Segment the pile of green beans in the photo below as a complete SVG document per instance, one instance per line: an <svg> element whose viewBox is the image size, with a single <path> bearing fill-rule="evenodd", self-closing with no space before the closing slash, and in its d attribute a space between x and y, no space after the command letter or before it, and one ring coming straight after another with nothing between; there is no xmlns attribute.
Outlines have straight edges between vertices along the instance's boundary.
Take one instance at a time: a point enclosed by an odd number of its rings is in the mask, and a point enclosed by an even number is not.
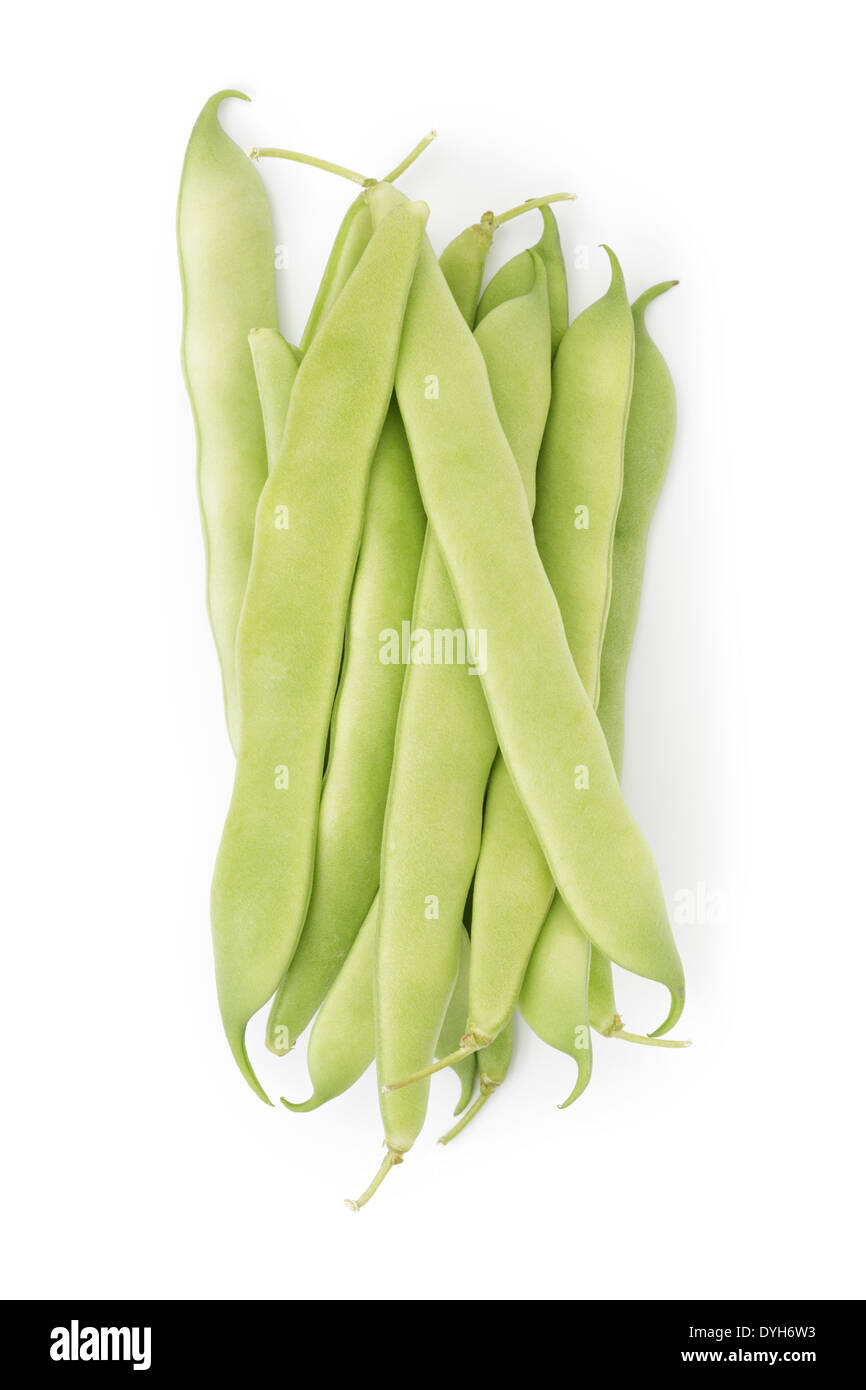
<svg viewBox="0 0 866 1390"><path fill-rule="evenodd" d="M218 121L226 90L208 100L192 131L183 167L177 221L184 309L182 359L196 430L209 612L236 774L212 882L212 927L218 1002L229 1047L250 1087L270 1105L247 1052L247 1023L268 1003L265 1045L282 1057L314 1019L307 1054L313 1094L282 1105L298 1114L338 1097L375 1062L386 1157L354 1208L362 1207L422 1132L432 1073L451 1067L460 1083L453 1140L508 1077L518 1011L542 1040L575 1060L577 1075L568 1106L592 1078L592 1034L673 1048L687 1044L666 1037L684 1008L684 978L653 856L621 793L626 675L638 614L649 528L673 448L676 410L672 376L644 324L647 305L676 281L650 287L630 306L621 265L609 247L610 288L574 318L554 205L571 194L531 198L498 215L488 212L448 243L438 260L426 235L427 204L408 200L395 184L433 139L428 135L381 181L311 156L267 146L241 151ZM265 156L298 160L361 185L338 230L306 325L294 346L279 332L271 210L256 162ZM664 1021L649 1037L625 1031L614 999L612 964L665 986L671 1000ZM542 217L541 238L508 261L481 290L497 226L535 211Z"/></svg>

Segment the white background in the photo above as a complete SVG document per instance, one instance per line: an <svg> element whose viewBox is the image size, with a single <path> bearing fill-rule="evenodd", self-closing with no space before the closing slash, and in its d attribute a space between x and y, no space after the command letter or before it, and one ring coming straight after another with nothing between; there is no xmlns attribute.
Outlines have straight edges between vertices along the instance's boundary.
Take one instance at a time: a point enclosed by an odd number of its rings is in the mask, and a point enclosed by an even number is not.
<svg viewBox="0 0 866 1390"><path fill-rule="evenodd" d="M209 3L40 5L7 19L3 346L7 392L0 515L4 605L2 969L4 1292L13 1296L438 1298L862 1297L863 984L863 114L854 4L537 3L533 5ZM629 694L626 792L656 851L668 897L705 886L717 915L677 928L691 986L680 1053L599 1042L591 1090L567 1113L555 1108L572 1084L572 1063L523 1034L508 1084L456 1145L437 1147L455 1092L450 1075L435 1086L428 1130L367 1211L353 1217L340 1201L364 1187L380 1158L373 1076L342 1100L309 1117L260 1106L238 1076L222 1038L213 991L208 919L209 875L233 776L204 604L192 426L179 368L180 305L173 211L187 133L209 93L231 85L254 99L222 108L226 126L241 143L283 143L381 174L433 124L441 135L402 185L431 203L430 233L438 247L483 211L564 186L580 195L560 216L566 254L589 246L589 267L572 275L574 310L605 287L604 239L617 249L633 293L672 275L683 283L651 309L651 327L677 378L681 422L668 485L656 519ZM263 168L291 266L279 276L286 335L297 338L350 186L283 163ZM255 1063L273 1094L305 1095L304 1048L280 1063L258 1044L260 1021L249 1032ZM652 1024L661 1002L649 985L621 982L622 1011L633 1028ZM538 235L532 218L502 230L490 268Z"/></svg>

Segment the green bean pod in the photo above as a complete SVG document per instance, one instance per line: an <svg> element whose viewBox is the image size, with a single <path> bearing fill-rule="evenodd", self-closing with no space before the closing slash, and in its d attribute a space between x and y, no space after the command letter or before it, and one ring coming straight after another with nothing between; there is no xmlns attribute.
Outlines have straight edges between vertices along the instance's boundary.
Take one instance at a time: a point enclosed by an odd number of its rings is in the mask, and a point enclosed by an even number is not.
<svg viewBox="0 0 866 1390"><path fill-rule="evenodd" d="M533 251L540 256L546 270L550 310L552 355L555 355L569 323L567 274L562 253L558 226L554 215L547 205L539 209L544 223L541 237L530 250L524 251L510 260L497 271L484 291L478 307L478 322L482 321L484 317L501 303L527 292L534 274L530 257Z"/></svg>
<svg viewBox="0 0 866 1390"><path fill-rule="evenodd" d="M460 935L460 956L457 979L449 1003L436 1047L436 1057L440 1059L448 1057L458 1049L464 1027L468 1002L470 941L465 925ZM453 1113L460 1116L471 1100L477 1069L475 1054L458 1058L450 1064L460 1082L461 1090Z"/></svg>
<svg viewBox="0 0 866 1390"><path fill-rule="evenodd" d="M612 276L608 292L576 318L564 338L554 365L551 411L539 462L534 528L539 552L557 598L572 656L585 689L595 698L605 622L610 598L612 548L623 475L623 449L632 378L633 350L632 321L621 270L610 251ZM473 919L473 947L467 1039L479 1041L495 1038L516 1005L526 968L551 903L553 880L529 818L500 756L490 781L475 888Z"/></svg>
<svg viewBox="0 0 866 1390"><path fill-rule="evenodd" d="M598 720L575 670L555 596L537 551L522 481L497 414L482 356L453 302L428 242L423 243L406 311L397 369L397 392L424 503L449 571L466 629L487 633L488 661L482 683L505 760L566 904L605 954L628 969L667 984L673 1000L667 1027L682 1006L683 977L654 860L623 798ZM387 188L371 203L374 227L389 205ZM424 382L437 381L438 397L432 404Z"/></svg>
<svg viewBox="0 0 866 1390"><path fill-rule="evenodd" d="M267 328L255 328L249 333L249 345L253 363L265 435L267 460L269 473L275 466L278 458L286 421L290 396L301 358L300 351L289 345L278 330Z"/></svg>
<svg viewBox="0 0 866 1390"><path fill-rule="evenodd" d="M635 336L635 376L626 438L624 484L614 540L612 594L601 660L598 711L618 777L622 772L626 673L636 628L641 595L649 529L671 458L676 426L676 397L672 378L665 360L646 329L645 312L647 305L678 282L669 280L646 291L632 306Z"/></svg>
<svg viewBox="0 0 866 1390"><path fill-rule="evenodd" d="M305 353L359 261L372 235L372 226L366 189L351 203L340 225L301 338L300 349Z"/></svg>
<svg viewBox="0 0 866 1390"><path fill-rule="evenodd" d="M492 245L495 229L495 220L491 214L485 214L478 223L472 224L457 235L444 249L439 259L439 263L454 299L468 325L474 326L479 303L479 299L485 264ZM527 288L531 288L532 279L530 275Z"/></svg>
<svg viewBox="0 0 866 1390"><path fill-rule="evenodd" d="M475 647L475 675L467 665L413 664L406 669L383 840L377 988L377 1064L383 1085L428 1064L451 990L462 915L477 856L484 792L496 744L478 675L480 651ZM549 398L549 323L543 265L537 260L537 281L531 293L502 307L477 329L480 357L519 462L522 488L534 492L533 476ZM413 617L413 630L429 634L463 631L453 591L432 532L428 528ZM382 1093L381 1105L389 1153L406 1153L421 1128L426 1110L428 1082L404 1090Z"/></svg>
<svg viewBox="0 0 866 1390"><path fill-rule="evenodd" d="M598 950L592 949L588 982L588 1007L590 1023L594 1030L604 1036L610 1036L621 1028L622 1024L616 1009L612 969L610 962Z"/></svg>
<svg viewBox="0 0 866 1390"><path fill-rule="evenodd" d="M625 459L621 500L617 508L611 560L610 606L603 629L604 639L600 658L574 652L579 671L595 669L599 674L599 687L611 686L611 698L603 704L599 698L598 713L618 776L621 770L625 670L637 619L648 530L672 450L675 416L673 384L667 366L646 331L642 316L647 302L670 286L670 282L644 294L632 309L635 333L634 381L624 447ZM605 1036L662 1046L684 1046L682 1041L626 1033L616 1008L611 967L600 951L593 948L588 983L588 1006L591 1025ZM550 933L550 951L563 934L549 920L542 930L537 951ZM554 542L541 551L562 558L562 549ZM554 588L568 577L568 566L563 566ZM566 631L574 630L566 615ZM580 663L591 657L591 665Z"/></svg>
<svg viewBox="0 0 866 1390"><path fill-rule="evenodd" d="M387 418L373 462L364 534L350 606L345 655L331 728L329 760L322 797L311 900L297 950L272 1005L266 1030L266 1045L279 1056L290 1050L331 986L361 925L364 911L378 889L381 836L404 668L400 663L382 661L381 634L402 632L402 621L411 615L426 520L415 480L414 465L395 401ZM441 256L450 290L466 320L473 323L484 265L493 236L495 219L489 214L453 239Z"/></svg>
<svg viewBox="0 0 866 1390"><path fill-rule="evenodd" d="M402 634L402 623L410 617L426 524L411 456L396 401L392 400L371 468L363 536L350 601L342 669L331 722L328 762L321 799L312 892L298 947L273 1002L266 1027L266 1045L279 1056L288 1052L309 1022L339 972L379 884L379 858L394 736L405 668L396 660L383 660L388 633Z"/></svg>
<svg viewBox="0 0 866 1390"><path fill-rule="evenodd" d="M287 157L324 168L351 178L364 185L363 191L356 197L345 214L337 233L301 339L300 350L305 353L357 264L372 234L372 227L367 192L376 180L365 180L340 166L285 151L269 149L268 156ZM410 167L436 137L436 132L431 130L382 181L393 182Z"/></svg>
<svg viewBox="0 0 866 1390"><path fill-rule="evenodd" d="M617 514L612 556L611 594L599 667L601 696L598 701L598 714L618 777L621 773L625 675L637 620L649 527L663 483L673 446L676 412L674 386L667 365L647 332L644 319L646 305L677 282L666 282L647 291L632 306L635 336L634 379L625 441L623 487ZM602 1035L636 1043L667 1047L689 1046L687 1041L626 1033L616 1008L611 965L598 949L592 949L588 986L589 1023Z"/></svg>
<svg viewBox="0 0 866 1390"><path fill-rule="evenodd" d="M377 904L374 900L340 970L319 1009L310 1036L307 1052L307 1065L314 1091L308 1100L298 1103L282 1097L282 1104L292 1111L301 1113L313 1110L342 1094L360 1078L375 1058L375 1034L373 1018L372 980L377 926Z"/></svg>
<svg viewBox="0 0 866 1390"><path fill-rule="evenodd" d="M679 282L667 281L649 289L631 305L635 329L635 370L625 447L624 479L613 550L612 590L601 660L598 714L618 777L622 770L626 673L638 617L649 529L671 458L676 425L676 401L673 380L664 358L649 335L645 321L646 305ZM670 1046L686 1046L685 1042L626 1033L617 1010L610 964L598 951L593 949L589 981L590 1021L599 1034L629 1041Z"/></svg>
<svg viewBox="0 0 866 1390"><path fill-rule="evenodd" d="M345 962L324 1000L311 1032L307 1056L308 1067L314 1091L308 1101L295 1103L281 1098L287 1109L300 1113L311 1111L342 1094L358 1081L375 1059L375 1035L373 986L378 918L377 898L370 908ZM468 988L469 939L465 929L461 941L458 975L437 1048L437 1057L453 1050L462 1028ZM474 1057L462 1059L454 1068L461 1088L455 1114L460 1114L471 1097L475 1074L475 1061Z"/></svg>
<svg viewBox="0 0 866 1390"><path fill-rule="evenodd" d="M634 328L621 268L613 252L605 247L611 263L611 281L608 291L577 318L564 339L554 367L551 410L539 465L534 527L538 549L562 613L568 643L587 694L594 703L598 701L601 653L611 596L614 536L623 483L623 459L634 366Z"/></svg>
<svg viewBox="0 0 866 1390"><path fill-rule="evenodd" d="M440 1142L447 1143L466 1127L505 1079L513 1048L515 995L512 1002L512 1011L505 1023L496 1029L491 1042L477 1050L478 1069L481 1080L481 1094L471 1109ZM567 318L567 282L556 223L548 207L544 205L541 210L545 220L546 257L539 257L545 265L549 312ZM532 852L515 860L503 857L497 868L501 882L510 884L514 873L525 861L530 873L535 869L540 896L545 912L553 891L550 875L542 854L540 866L535 837L518 801L520 819ZM526 266L534 274L533 251L539 251L537 247L514 256L497 274L493 293L487 297L487 312L505 302L509 296L526 292ZM501 799L497 794L497 771L506 784L504 803L510 806L514 798L514 792L501 757L497 755L488 787L482 835L482 850L488 835L488 807ZM446 1058L453 1066L468 1046L476 1047L479 1034L471 1032L471 1021L454 1053ZM503 947L508 950L508 941L502 942L500 930L491 933L489 923L486 933L488 947L492 936L496 937L495 956L498 961ZM506 891L504 908L506 917L514 901L513 891ZM548 223L553 224L553 236L548 236ZM476 980L479 973L473 953ZM467 1008L467 1018L472 1019L471 1011Z"/></svg>
<svg viewBox="0 0 866 1390"><path fill-rule="evenodd" d="M458 1136L486 1104L490 1097L505 1081L513 1054L514 1036L513 1016L489 1045L468 1057L463 1057L462 1062L477 1058L477 1067L480 1086L480 1093L470 1108L462 1114L460 1119L438 1142L445 1145Z"/></svg>
<svg viewBox="0 0 866 1390"><path fill-rule="evenodd" d="M591 1027L602 1036L637 1044L665 1048L683 1048L691 1045L688 1040L638 1034L626 1031L616 1005L613 978L610 962L596 949L592 947L588 987L588 1013Z"/></svg>
<svg viewBox="0 0 866 1390"><path fill-rule="evenodd" d="M248 584L236 643L242 725L234 788L216 864L212 892L212 921L218 994L224 1027L237 1064L258 1096L267 1099L249 1063L244 1038L247 1021L274 993L295 949L309 899L326 740L340 664L348 600L361 538L369 469L390 400L402 319L428 209L402 200L391 217L381 221L356 268L302 362L293 387L280 457L261 494Z"/></svg>
<svg viewBox="0 0 866 1390"><path fill-rule="evenodd" d="M582 1094L591 1079L592 1063L591 1031L589 1019L588 984L590 965L590 944L561 898L556 897L531 955L520 993L520 1012L542 1041L575 1059L579 1071L573 1091L559 1107L566 1108Z"/></svg>
<svg viewBox="0 0 866 1390"><path fill-rule="evenodd" d="M635 625L647 532L672 447L675 408L670 374L647 334L643 320L645 305L671 282L644 294L632 309L635 326L634 382L625 441L624 480L621 501L613 513L610 498L586 498L596 522L603 516L616 520L609 590L610 604L607 621L591 629L580 625L581 614L605 609L586 582L610 569L604 558L606 526L596 527L596 561L569 566L567 537L557 535L555 526L545 526L545 501L536 511L536 533L550 531L538 541L559 598L565 590L564 620L579 672L587 683L606 663L612 679L619 680L620 710L625 671ZM528 823L498 759L488 792L482 847L476 879L477 905L473 957L475 969L467 1034L497 1027L496 999L515 987L509 927L516 923L518 932L538 917L550 889L545 863L538 852ZM588 1000L591 1025L605 1036L671 1047L685 1044L626 1033L616 1009L610 963L595 948L589 976ZM546 511L553 522L568 511L560 484L549 489L555 504ZM556 470L539 465L539 496L546 500L550 483L557 483ZM591 373L580 363L576 375L591 385ZM599 719L607 737L609 719L599 703ZM557 932L548 943L551 951L567 938ZM601 405L604 392L590 389L589 398ZM604 633L600 661L595 635ZM597 437L592 443L600 458L605 454ZM541 979L536 975L536 1007ZM619 774L621 753L613 758ZM654 444L663 457L652 457ZM574 635L582 639L582 647L575 646ZM490 996L484 1014L484 993ZM559 382L554 373L554 393Z"/></svg>
<svg viewBox="0 0 866 1390"><path fill-rule="evenodd" d="M272 220L264 185L253 163L220 126L217 112L222 101L231 97L249 100L242 92L219 91L205 105L193 129L183 165L177 211L177 236L183 296L182 363L196 428L198 489L206 556L208 612L221 670L228 734L236 751L238 742L238 695L234 656L235 637L250 565L256 508L268 471L265 438L247 335L253 327L278 329Z"/></svg>

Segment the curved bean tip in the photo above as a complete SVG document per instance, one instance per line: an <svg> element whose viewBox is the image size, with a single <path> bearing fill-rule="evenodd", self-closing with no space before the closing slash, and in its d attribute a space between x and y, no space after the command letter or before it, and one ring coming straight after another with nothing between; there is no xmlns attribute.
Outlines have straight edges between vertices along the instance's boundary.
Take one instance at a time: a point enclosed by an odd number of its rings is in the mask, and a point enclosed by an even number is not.
<svg viewBox="0 0 866 1390"><path fill-rule="evenodd" d="M624 278L620 263L612 248L607 243L599 243L600 249L604 250L608 256L611 267L611 284L609 292L615 288L624 288Z"/></svg>
<svg viewBox="0 0 866 1390"><path fill-rule="evenodd" d="M635 300L632 306L632 310L637 319L642 320L645 310L652 301L680 283L679 279L674 279L652 286Z"/></svg>
<svg viewBox="0 0 866 1390"><path fill-rule="evenodd" d="M485 1105L496 1086L485 1088L483 1081L481 1092L472 1105L461 1117L457 1123L445 1134L439 1137L438 1143L445 1146L460 1134Z"/></svg>
<svg viewBox="0 0 866 1390"><path fill-rule="evenodd" d="M685 1001L685 989L681 984L674 987L670 987L671 1003L668 1015L660 1026L647 1035L651 1039L661 1038L673 1028L679 1020L683 1010Z"/></svg>
<svg viewBox="0 0 866 1390"><path fill-rule="evenodd" d="M317 1098L315 1092L305 1102L291 1102L286 1097L281 1097L281 1103L289 1110L295 1113L303 1113L308 1112L318 1107L321 1103Z"/></svg>
<svg viewBox="0 0 866 1390"><path fill-rule="evenodd" d="M253 1091L266 1105L273 1106L273 1102L269 1098L251 1065L245 1044L243 1027L236 1032L234 1026L226 1025L226 1033L231 1051L242 1074Z"/></svg>
<svg viewBox="0 0 866 1390"><path fill-rule="evenodd" d="M234 98L248 102L252 101L249 95L238 89L223 89L212 96L208 104L218 106L224 100Z"/></svg>
<svg viewBox="0 0 866 1390"><path fill-rule="evenodd" d="M569 1107L580 1097L587 1087L591 1079L592 1071L591 1062L588 1066L578 1067L578 1078L574 1088L567 1098L557 1106L558 1109L563 1110Z"/></svg>

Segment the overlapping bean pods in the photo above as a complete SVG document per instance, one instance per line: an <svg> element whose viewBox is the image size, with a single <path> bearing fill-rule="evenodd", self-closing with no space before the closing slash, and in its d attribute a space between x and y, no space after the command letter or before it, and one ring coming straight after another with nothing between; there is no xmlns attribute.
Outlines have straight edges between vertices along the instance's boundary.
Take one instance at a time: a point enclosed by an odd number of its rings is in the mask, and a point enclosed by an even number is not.
<svg viewBox="0 0 866 1390"><path fill-rule="evenodd" d="M432 131L380 182L310 155L259 145L245 155L221 128L217 112L230 90L210 98L194 127L184 163L176 222L184 298L183 363L196 426L209 607L237 768L211 892L218 1002L230 1048L252 1090L269 1100L247 1055L247 1022L270 1001L265 1043L277 1056L287 1053L315 1015L307 1052L312 1095L282 1102L288 1112L307 1113L346 1092L375 1061L386 1155L370 1186L350 1207L362 1208L422 1131L432 1072L451 1066L461 1085L448 1145L504 1083L513 1054L516 1008L544 1042L577 1061L574 1101L592 1077L591 1032L662 1046L684 1003L683 976L654 861L620 791L626 671L635 633L649 526L671 455L676 416L672 376L645 328L645 307L675 281L652 287L629 308L620 264L610 250L610 289L569 324L567 272L552 204L570 195L531 198L496 216L488 211L435 255L425 233L427 211L393 186L434 137ZM297 349L279 332L269 200L254 161L271 156L317 165L362 186L341 222ZM668 988L669 1015L650 1038L625 1032L616 1007L611 962ZM497 226L538 208L542 236L499 269L482 292L485 263Z"/></svg>
<svg viewBox="0 0 866 1390"><path fill-rule="evenodd" d="M454 983L463 912L477 857L484 793L497 744L478 677L485 658L466 632L466 649L453 661L436 661L434 651L406 668L383 837L376 986L377 1065L381 1084L428 1065ZM531 489L547 409L549 323L544 268L537 257L535 285L529 294L504 304L477 329L480 352L527 490ZM428 529L412 620L413 631L431 643L456 640L463 634L458 606L432 530ZM424 1122L428 1082L380 1095L388 1151L380 1176L410 1149ZM442 401L433 362L427 384L433 409Z"/></svg>
<svg viewBox="0 0 866 1390"><path fill-rule="evenodd" d="M249 344L252 357L264 428L268 471L272 471L277 463L284 433L290 396L301 357L300 351L290 346L276 329L258 328L250 331Z"/></svg>
<svg viewBox="0 0 866 1390"><path fill-rule="evenodd" d="M454 304L428 241L423 242L406 310L395 384L425 506L448 569L466 629L487 632L487 664L481 680L503 756L548 860L557 888L594 943L625 968L665 983L673 996L669 1020L678 1015L683 997L682 969L670 929L656 865L622 797L600 725L574 666L556 599L537 551L521 477L495 408L481 352ZM393 204L394 189L380 184L371 203L374 225ZM424 381L432 374L440 384L435 410L425 396Z"/></svg>
<svg viewBox="0 0 866 1390"><path fill-rule="evenodd" d="M299 1103L282 1098L282 1104L296 1113L307 1112L340 1095L359 1079L375 1059L374 984L379 905L377 898L372 905L343 965L316 1016L307 1053L307 1062L314 1092L307 1101ZM462 1032L468 995L469 938L464 927L461 935L457 978L441 1029L436 1049L436 1056L444 1056L456 1049ZM461 1090L455 1114L463 1110L471 1097L476 1070L474 1057L463 1057L453 1064L461 1084Z"/></svg>
<svg viewBox="0 0 866 1390"><path fill-rule="evenodd" d="M393 746L403 680L403 665L382 648L389 634L403 644L403 624L410 619L426 522L396 401L389 410L372 466L364 533L347 620L343 667L331 724L329 758L321 801L312 894L298 948L274 1000L267 1025L266 1043L277 1055L289 1051L318 1008L344 960L378 886L380 849ZM489 213L451 242L441 257L450 290L468 323L474 319L485 260L497 226L540 204L532 200L496 217Z"/></svg>
<svg viewBox="0 0 866 1390"><path fill-rule="evenodd" d="M243 1035L249 1018L271 998L292 957L309 899L326 740L340 663L349 593L360 543L369 469L389 403L403 314L427 214L426 205L401 202L390 219L382 220L299 368L292 392L280 456L260 496L250 572L237 635L236 661L240 702L240 732L234 789L216 862L212 891L212 921L218 992L224 1027L237 1062L252 1088L267 1100L249 1062ZM339 372L341 391L334 397L334 372Z"/></svg>
<svg viewBox="0 0 866 1390"><path fill-rule="evenodd" d="M543 221L542 235L532 248L512 258L492 277L481 298L478 308L479 322L498 305L527 291L533 280L532 252L539 256L545 268L550 313L552 357L554 356L568 327L568 292L567 277L556 219L548 205L540 208Z"/></svg>
<svg viewBox="0 0 866 1390"><path fill-rule="evenodd" d="M633 326L622 275L617 259L609 252L612 271L610 290L576 319L564 337L554 364L551 410L540 461L534 527L538 550L555 593L575 666L588 695L596 701L603 636L610 597L613 540L622 485L623 453L633 371ZM469 1038L481 1042L495 1037L514 1009L534 949L533 968L524 986L523 1013L545 1040L575 1057L580 1071L572 1100L587 1083L591 1062L586 1002L589 950L583 939L570 943L569 915L556 898L550 928L542 928L554 888L547 864L519 798L502 764L492 778L474 895L475 946L470 984ZM548 981L559 992L549 1008L539 1005Z"/></svg>
<svg viewBox="0 0 866 1390"><path fill-rule="evenodd" d="M382 633L399 630L411 611L426 522L399 410L392 400L373 460L362 541L350 600L340 681L332 713L328 763L322 790L311 898L298 947L273 1002L267 1024L266 1043L277 1055L287 1052L310 1021L339 970L379 885L379 853L394 734L402 686L402 666L380 660Z"/></svg>

